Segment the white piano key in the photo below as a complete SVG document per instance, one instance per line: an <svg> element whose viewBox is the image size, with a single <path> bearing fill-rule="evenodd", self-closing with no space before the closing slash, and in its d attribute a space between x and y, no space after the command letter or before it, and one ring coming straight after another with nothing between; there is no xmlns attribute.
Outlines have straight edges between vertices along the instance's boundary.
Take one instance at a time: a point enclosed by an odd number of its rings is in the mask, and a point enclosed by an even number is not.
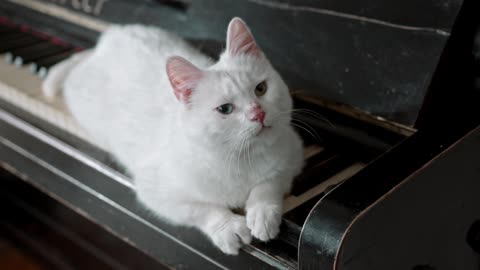
<svg viewBox="0 0 480 270"><path fill-rule="evenodd" d="M0 99L1 99L55 126L95 145L97 145L76 122L73 117L68 111L61 96L52 101L48 101L43 95L41 88L42 80L38 77L31 74L28 67L17 68L3 61L0 61ZM5 56L0 54L0 57Z"/></svg>
<svg viewBox="0 0 480 270"><path fill-rule="evenodd" d="M321 146L316 144L313 144L306 147L305 146L304 153L304 159L306 160L311 157L318 154L324 150L325 149Z"/></svg>

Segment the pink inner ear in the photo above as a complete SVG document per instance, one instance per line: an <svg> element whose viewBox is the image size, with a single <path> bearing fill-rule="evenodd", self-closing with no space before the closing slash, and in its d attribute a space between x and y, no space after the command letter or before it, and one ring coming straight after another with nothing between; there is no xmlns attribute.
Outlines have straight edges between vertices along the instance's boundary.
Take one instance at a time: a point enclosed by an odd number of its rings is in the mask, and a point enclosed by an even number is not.
<svg viewBox="0 0 480 270"><path fill-rule="evenodd" d="M260 52L260 50L256 43L254 38L250 31L246 25L242 20L238 18L234 18L230 23L228 28L227 37L227 49L229 53L233 55L246 54L251 54L258 55Z"/></svg>
<svg viewBox="0 0 480 270"><path fill-rule="evenodd" d="M194 89L202 77L202 71L196 67L188 61L183 58L178 56L174 56L167 60L167 74L174 91L174 93L178 100L184 103L189 103L191 95Z"/></svg>

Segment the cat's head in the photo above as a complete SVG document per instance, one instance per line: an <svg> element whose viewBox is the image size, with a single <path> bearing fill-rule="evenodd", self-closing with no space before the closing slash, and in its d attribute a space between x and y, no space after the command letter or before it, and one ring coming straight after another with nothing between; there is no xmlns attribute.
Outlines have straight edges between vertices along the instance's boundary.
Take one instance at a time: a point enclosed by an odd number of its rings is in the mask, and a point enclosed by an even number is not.
<svg viewBox="0 0 480 270"><path fill-rule="evenodd" d="M229 24L227 34L227 45L218 62L214 65L205 70L201 70L188 61L180 57L171 57L167 62L167 72L175 95L185 108L183 118L184 124L200 135L223 144L236 143L244 140L250 142L263 142L267 143L289 128L292 103L288 88L259 47L246 24L240 18L233 18Z"/></svg>

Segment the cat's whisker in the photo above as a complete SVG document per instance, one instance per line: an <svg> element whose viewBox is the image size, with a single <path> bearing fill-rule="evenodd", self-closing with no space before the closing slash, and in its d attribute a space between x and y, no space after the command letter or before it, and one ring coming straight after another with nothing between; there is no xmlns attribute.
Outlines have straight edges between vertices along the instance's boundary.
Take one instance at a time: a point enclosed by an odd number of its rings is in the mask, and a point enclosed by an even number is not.
<svg viewBox="0 0 480 270"><path fill-rule="evenodd" d="M299 128L305 131L314 138L318 140L320 140L320 136L319 138L317 134L317 136L312 133L312 131L311 131L307 128L303 126L299 125L301 124L296 124L292 122L291 124L294 126Z"/></svg>
<svg viewBox="0 0 480 270"><path fill-rule="evenodd" d="M272 123L273 122L274 122L278 119L283 117L288 120L290 120L291 116L290 118L290 112L280 112L276 114L271 118ZM288 117L283 116L285 115L286 113Z"/></svg>
<svg viewBox="0 0 480 270"><path fill-rule="evenodd" d="M245 148L245 144L246 140L245 137L242 137L241 141L242 141L240 149L241 151L239 153L237 160L237 172L240 172L241 171L240 167L241 169L240 162L241 162L240 157L243 153L244 162L245 160L245 156L244 152Z"/></svg>
<svg viewBox="0 0 480 270"><path fill-rule="evenodd" d="M285 111L282 111L278 113L274 116L272 120L277 118L282 115L287 114L294 116L292 115L296 114L306 114L310 116L314 117L324 122L325 122L333 128L336 128L336 126L326 117L322 115L315 111L307 109L299 108L297 109L293 109Z"/></svg>
<svg viewBox="0 0 480 270"><path fill-rule="evenodd" d="M242 155L243 149L243 138L242 136L240 140L237 140L237 143L234 152L233 151L232 163L234 163L234 159L236 158L237 167L235 172L235 167L232 168L234 174L239 174L240 172L240 156Z"/></svg>
<svg viewBox="0 0 480 270"><path fill-rule="evenodd" d="M312 127L307 123L301 120L297 119L292 119L292 121L295 121L304 125L305 125L305 127L312 131L316 136L316 138L320 140L320 137L314 128Z"/></svg>
<svg viewBox="0 0 480 270"><path fill-rule="evenodd" d="M250 142L247 140L245 140L245 150L244 161L246 165L250 168L249 157L250 152L249 154L249 152L250 148L249 150Z"/></svg>
<svg viewBox="0 0 480 270"><path fill-rule="evenodd" d="M333 128L336 128L336 126L327 118L319 113L312 110L306 109L295 109L291 110L292 114L296 114L294 113L300 114L302 113L307 114L316 118L320 120L325 122Z"/></svg>
<svg viewBox="0 0 480 270"><path fill-rule="evenodd" d="M251 154L250 152L251 148L251 144L252 143L248 142L248 146L246 147L248 147L247 152L248 165L250 169L250 171L255 173L254 177L256 178L257 177L256 172L253 167L251 161Z"/></svg>
<svg viewBox="0 0 480 270"><path fill-rule="evenodd" d="M246 139L243 139L242 148L242 153L239 155L243 156L243 161L246 166L247 163L247 155L248 153L246 149L246 143L247 145Z"/></svg>
<svg viewBox="0 0 480 270"><path fill-rule="evenodd" d="M232 164L234 160L237 149L240 145L241 140L235 140L233 143L232 147L230 149L229 154L227 160L228 167L227 168L227 174L229 174L225 177L229 177L233 174L232 169ZM238 152L240 152L239 150Z"/></svg>
<svg viewBox="0 0 480 270"><path fill-rule="evenodd" d="M314 136L314 134L304 127L293 123L291 123L292 125L301 129L305 131L310 134L313 138L317 138Z"/></svg>
<svg viewBox="0 0 480 270"><path fill-rule="evenodd" d="M313 138L320 139L320 137L314 128L313 129L310 125L303 121L298 119L293 118L289 118L285 117L285 119L290 120L290 124L291 124L300 128L301 128L309 133ZM282 115L278 115L273 119L277 119L282 117ZM297 122L296 124L293 122ZM306 126L301 126L304 125Z"/></svg>
<svg viewBox="0 0 480 270"><path fill-rule="evenodd" d="M232 147L229 152L229 154L227 160L227 173L226 177L229 177L231 174L231 165L233 160L235 149L235 147Z"/></svg>
<svg viewBox="0 0 480 270"><path fill-rule="evenodd" d="M254 176L256 179L256 173L252 165L252 161L251 144L252 143L248 142L247 149L247 159L249 168L251 172L254 172Z"/></svg>
<svg viewBox="0 0 480 270"><path fill-rule="evenodd" d="M237 167L237 172L234 171L234 167L232 166L234 162L235 155L237 155L237 161L239 158L239 154L240 156L242 151L241 147L242 139L237 139L238 137L243 138L245 132L241 132L240 134L236 133L232 130L228 136L229 137L234 138L233 143L230 149L229 153L227 157L227 177L230 177L233 173L238 173L238 169Z"/></svg>
<svg viewBox="0 0 480 270"><path fill-rule="evenodd" d="M288 92L291 94L289 95L294 95L300 93L305 92L305 90L296 90Z"/></svg>

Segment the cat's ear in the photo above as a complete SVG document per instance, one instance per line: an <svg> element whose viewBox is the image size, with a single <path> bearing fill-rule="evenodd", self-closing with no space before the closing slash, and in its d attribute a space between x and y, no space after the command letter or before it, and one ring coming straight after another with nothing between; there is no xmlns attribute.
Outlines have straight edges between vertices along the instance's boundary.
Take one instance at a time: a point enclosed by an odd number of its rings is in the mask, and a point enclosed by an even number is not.
<svg viewBox="0 0 480 270"><path fill-rule="evenodd" d="M227 32L227 52L232 55L249 54L257 56L261 55L261 51L256 42L248 27L242 19L235 17L230 21Z"/></svg>
<svg viewBox="0 0 480 270"><path fill-rule="evenodd" d="M179 56L173 56L168 59L166 67L169 80L173 88L174 93L178 100L184 103L189 103L191 95L194 89L203 76L203 72L187 60Z"/></svg>

